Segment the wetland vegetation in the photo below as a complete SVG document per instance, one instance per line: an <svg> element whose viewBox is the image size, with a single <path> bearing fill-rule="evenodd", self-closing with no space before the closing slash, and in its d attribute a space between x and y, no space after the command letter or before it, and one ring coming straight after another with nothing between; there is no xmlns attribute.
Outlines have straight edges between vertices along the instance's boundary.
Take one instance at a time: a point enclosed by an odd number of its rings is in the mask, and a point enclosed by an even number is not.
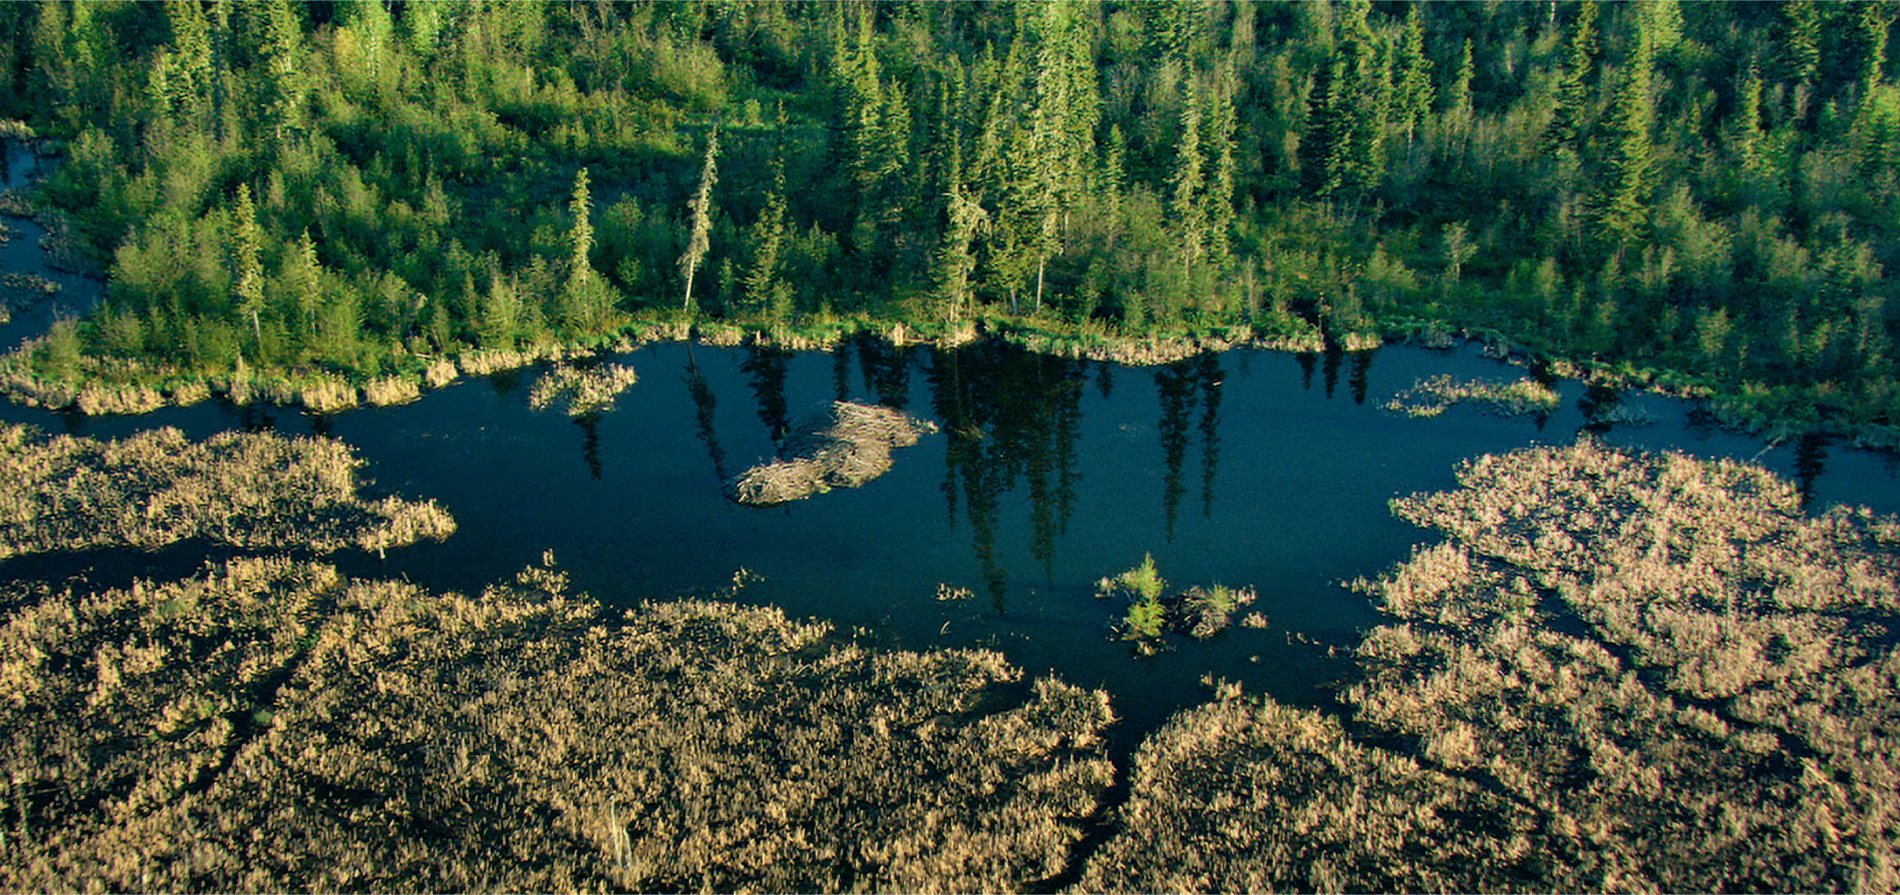
<svg viewBox="0 0 1900 895"><path fill-rule="evenodd" d="M1342 694L1351 713L1344 719L1235 694L1180 716L1142 746L1118 835L1092 858L1081 880L1084 890L1716 890L1893 891L1900 838L1893 784L1900 690L1900 520L1848 508L1809 518L1790 484L1749 465L1613 450L1589 441L1478 458L1460 470L1458 490L1395 500L1396 513L1446 535L1385 576L1361 582L1391 621L1366 633L1358 652L1362 675Z"/></svg>
<svg viewBox="0 0 1900 895"><path fill-rule="evenodd" d="M36 226L45 269L0 271L0 320L57 299L83 302L0 359L0 391L87 436L0 425L0 887L24 890L1900 890L1900 519L1811 499L1830 439L1900 447L1899 311L1884 270L1900 260L1900 105L1887 4L1488 3L438 3L170 1L0 4L0 141L55 163L42 183L0 193L0 247ZM1440 349L1471 341L1533 370L1517 382L1416 368L1349 441L1309 411L1233 387L1267 354L1367 406L1376 348L1398 339ZM1703 416L1798 444L1793 484L1751 463L1621 447L1544 428L1564 415L1565 378L1590 433L1657 420L1632 387L1695 399ZM1364 517L1319 520L1445 454L1465 457L1454 489L1392 500L1391 514L1437 533L1387 570L1300 600L1280 591L1410 541ZM1096 586L1123 601L1108 644L1086 581L1151 547L1183 578L1211 553L1247 567L1254 587L1168 587L1153 556ZM771 539L797 543L714 589L657 585ZM199 435L101 418L192 407L265 431ZM361 477L363 446L405 439L426 462L390 463L395 495ZM489 567L579 530L589 563ZM684 389L623 357L642 344L681 341ZM1084 400L1127 402L1133 379L1155 412L1084 430ZM760 422L741 431L714 393L743 378ZM585 481L535 450L579 428ZM626 420L690 400L679 439ZM1219 666L1187 672L1158 646L1179 633ZM1483 453L1505 423L1538 428L1540 443ZM627 488L612 460L670 444ZM207 554L195 573L122 558ZM1222 507L1220 478L1246 477L1247 507ZM78 575L24 571L49 554L73 558ZM1086 558L1058 557L1063 537L1100 539ZM952 529L976 561L944 560ZM813 614L772 602L820 592ZM768 458L733 476L732 453Z"/></svg>

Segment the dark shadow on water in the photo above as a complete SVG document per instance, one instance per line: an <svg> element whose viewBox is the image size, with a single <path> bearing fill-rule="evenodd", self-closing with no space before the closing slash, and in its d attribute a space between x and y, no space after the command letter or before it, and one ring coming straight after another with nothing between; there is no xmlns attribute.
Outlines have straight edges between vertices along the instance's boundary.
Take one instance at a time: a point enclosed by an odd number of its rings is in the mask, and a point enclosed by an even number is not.
<svg viewBox="0 0 1900 895"><path fill-rule="evenodd" d="M1831 440L1826 434L1811 432L1799 439L1795 447L1794 462L1795 481L1801 498L1803 510L1812 513L1815 496L1815 484L1826 468L1829 447Z"/></svg>

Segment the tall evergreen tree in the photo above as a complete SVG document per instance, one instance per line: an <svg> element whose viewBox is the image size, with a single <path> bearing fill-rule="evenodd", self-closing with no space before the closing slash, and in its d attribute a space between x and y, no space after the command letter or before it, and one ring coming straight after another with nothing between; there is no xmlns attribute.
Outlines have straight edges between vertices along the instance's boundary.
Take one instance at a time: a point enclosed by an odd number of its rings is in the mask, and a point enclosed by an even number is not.
<svg viewBox="0 0 1900 895"><path fill-rule="evenodd" d="M260 318L264 303L264 277L260 254L261 234L249 185L240 183L238 187L231 214L232 232L230 249L234 307L240 317L248 321L252 329L260 359L263 341Z"/></svg>
<svg viewBox="0 0 1900 895"><path fill-rule="evenodd" d="M747 230L746 237L750 257L743 283L743 304L748 311L779 321L785 320L790 314L791 290L780 274L781 261L788 233L788 216L784 170L782 162L775 162L772 188L760 216Z"/></svg>
<svg viewBox="0 0 1900 895"><path fill-rule="evenodd" d="M1599 188L1596 201L1598 225L1607 239L1618 244L1640 236L1646 220L1646 201L1653 154L1651 135L1653 63L1646 31L1639 27L1601 134L1598 152Z"/></svg>
<svg viewBox="0 0 1900 895"><path fill-rule="evenodd" d="M1412 139L1418 126L1430 116L1433 104L1432 62L1425 49L1422 4L1412 4L1407 7L1404 29L1394 63L1394 99L1390 110L1391 120L1397 133L1408 142Z"/></svg>
<svg viewBox="0 0 1900 895"><path fill-rule="evenodd" d="M1595 0L1584 0L1574 5L1575 15L1568 38L1565 59L1557 84L1557 102L1550 125L1545 133L1544 142L1547 151L1567 150L1578 151L1578 140L1587 120L1589 99L1587 81L1595 66L1594 54L1597 43L1595 29L1599 8Z"/></svg>
<svg viewBox="0 0 1900 895"><path fill-rule="evenodd" d="M697 188L689 204L688 245L679 262L684 281L682 309L690 312L693 306L693 285L696 272L710 248L710 233L712 216L711 195L717 176L716 160L718 152L719 130L716 125L709 134Z"/></svg>

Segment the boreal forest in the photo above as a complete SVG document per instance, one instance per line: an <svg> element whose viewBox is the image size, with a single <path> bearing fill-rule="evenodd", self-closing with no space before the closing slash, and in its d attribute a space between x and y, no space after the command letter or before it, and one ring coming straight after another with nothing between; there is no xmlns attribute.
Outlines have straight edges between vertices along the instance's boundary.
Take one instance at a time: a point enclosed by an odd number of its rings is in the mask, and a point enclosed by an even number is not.
<svg viewBox="0 0 1900 895"><path fill-rule="evenodd" d="M1072 343L1167 335L1354 347L1381 338L1467 333L1559 369L1706 398L1726 422L1787 432L1827 426L1890 442L1900 415L1889 270L1900 260L1900 96L1887 55L1895 8L1885 3L1364 3L197 2L0 5L0 111L64 156L34 200L55 221L71 263L105 275L108 293L97 312L60 325L9 362L11 382L221 380L243 371L318 372L351 380L419 373L432 359L475 350L601 344L651 325L726 326L778 337L902 325L924 337L1025 330Z"/></svg>

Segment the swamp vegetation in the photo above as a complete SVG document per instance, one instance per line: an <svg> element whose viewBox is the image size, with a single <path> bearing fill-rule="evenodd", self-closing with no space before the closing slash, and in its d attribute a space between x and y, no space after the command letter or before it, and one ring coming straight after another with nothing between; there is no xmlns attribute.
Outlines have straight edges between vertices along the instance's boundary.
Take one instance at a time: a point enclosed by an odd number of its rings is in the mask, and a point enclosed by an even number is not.
<svg viewBox="0 0 1900 895"><path fill-rule="evenodd" d="M1612 450L1589 441L1479 458L1461 470L1459 490L1395 501L1395 512L1447 536L1384 577L1361 583L1392 621L1367 633L1358 651L1362 678L1345 690L1346 720L1236 695L1182 715L1142 746L1119 834L1091 859L1080 884L1086 890L1806 890L1890 891L1900 885L1900 801L1895 800L1900 694L1900 521L1847 509L1807 518L1791 485L1749 465Z"/></svg>
<svg viewBox="0 0 1900 895"><path fill-rule="evenodd" d="M4 443L10 464L39 453L68 458L77 481L110 481L111 458L159 441L196 460L201 478L229 482L299 446L345 476L338 485L284 488L270 512L323 534L309 543L233 542L260 555L220 560L179 581L8 583L0 664L3 884L20 889L964 890L1718 889L1891 890L1899 835L1891 754L1899 736L1900 521L1849 508L1807 517L1792 485L1748 464L1618 450L1590 440L1475 459L1460 470L1458 490L1395 500L1395 513L1446 535L1383 577L1358 583L1390 619L1364 635L1342 713L1287 706L1213 678L1214 700L1168 721L1118 773L1106 743L1116 717L1106 693L1026 676L993 650L872 648L774 608L736 606L746 573L720 594L612 610L573 590L551 556L473 597L343 572L324 561L271 554L368 546L382 519L338 529L323 511L354 496L349 450L332 441L243 434L198 445L164 430L119 442L17 436ZM1169 588L1150 558L1102 587L1163 608L1158 623L1184 632L1240 606L1244 592ZM102 538L134 546L163 542L142 529L98 525ZM26 537L17 552L73 549L62 539Z"/></svg>
<svg viewBox="0 0 1900 895"><path fill-rule="evenodd" d="M0 358L0 388L16 401L97 416L204 402L301 406L320 435L141 433L113 440L0 428L0 561L108 548L215 553L188 576L0 580L0 887L23 890L1856 890L1900 890L1900 520L1845 507L1809 516L1795 487L1756 466L1575 442L1471 459L1453 490L1393 500L1393 513L1441 537L1355 589L1384 615L1337 649L1352 662L1329 703L1295 706L1209 673L1210 698L1123 747L1110 694L1015 668L999 649L900 647L747 602L748 569L705 597L606 605L574 587L552 556L461 592L373 570L391 551L457 531L434 500L370 495L350 446L323 435L345 409L410 403L454 381L549 362L525 401L575 418L592 481L602 480L600 419L637 377L599 351L667 339L742 346L772 459L729 476L709 381L688 356L686 382L714 483L742 503L773 505L880 476L935 424L911 414L908 345L930 341L929 405L942 427L944 504L967 528L995 616L1005 614L1004 502L1021 481L1030 557L1053 582L1056 539L1079 507L1081 393L1110 394L1118 364L1151 364L1160 417L1116 432L1157 434L1163 461L1107 473L1154 480L1172 543L1199 446L1201 516L1213 519L1227 381L1219 348L1295 350L1309 390L1322 355L1327 398L1348 355L1354 404L1365 404L1371 349L1389 338L1444 348L1470 336L1538 371L1515 384L1425 376L1386 407L1422 419L1465 403L1542 422L1559 401L1547 374L1591 380L1587 427L1639 417L1614 399L1629 384L1694 398L1718 421L1768 433L1900 445L1899 309L1884 278L1900 242L1900 95L1887 54L1895 19L1885 4L856 3L168 3L0 4L0 137L58 162L42 186L0 193L0 216L36 216L58 266L104 276L100 303ZM1100 585L1128 602L1113 633L1144 654L1177 632L1214 651L1253 588L1168 588L1152 559ZM785 370L805 347L832 347L838 400L794 427ZM45 300L53 281L0 275L5 307ZM975 590L944 580L936 602L973 618ZM846 400L851 349L876 401ZM1269 437L1332 445L1293 418Z"/></svg>

